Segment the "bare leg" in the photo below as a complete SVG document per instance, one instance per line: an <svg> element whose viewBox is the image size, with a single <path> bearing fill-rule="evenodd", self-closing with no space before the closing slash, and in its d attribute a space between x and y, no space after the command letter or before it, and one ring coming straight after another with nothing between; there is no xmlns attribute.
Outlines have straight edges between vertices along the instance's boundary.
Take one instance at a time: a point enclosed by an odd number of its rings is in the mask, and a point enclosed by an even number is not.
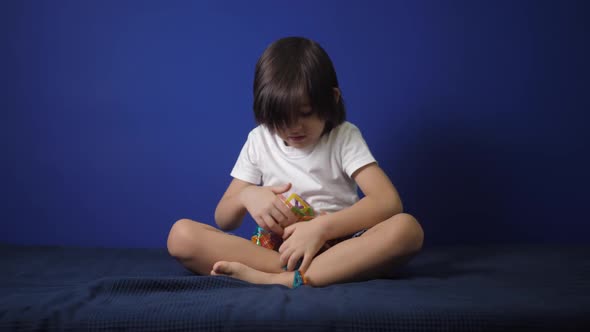
<svg viewBox="0 0 590 332"><path fill-rule="evenodd" d="M340 282L363 280L385 276L394 269L404 264L421 249L423 238L422 229L413 216L406 214L398 214L376 225L360 237L347 240L336 245L314 259L305 275L310 285L317 286L324 286ZM291 287L293 280L293 272L267 273L237 262L222 261L216 263L211 274L216 275L224 275L259 284L280 284Z"/></svg>
<svg viewBox="0 0 590 332"><path fill-rule="evenodd" d="M402 213L394 216L376 225L361 236L341 242L313 260L306 274L307 279L312 286L323 286L339 282L363 280L388 276L395 269L408 262L411 257L418 253L422 246L423 240L423 231L416 219L410 215Z"/></svg>
<svg viewBox="0 0 590 332"><path fill-rule="evenodd" d="M290 287L293 285L294 272L271 273L260 271L238 262L218 261L220 262L215 263L211 272L211 275L223 275L257 284L279 284Z"/></svg>
<svg viewBox="0 0 590 332"><path fill-rule="evenodd" d="M176 258L188 269L198 274L209 275L215 262L223 260L239 262L261 271L278 273L283 271L279 261L279 253L259 246L243 238L225 233L209 225L185 219L181 219L172 226L167 243L169 253Z"/></svg>

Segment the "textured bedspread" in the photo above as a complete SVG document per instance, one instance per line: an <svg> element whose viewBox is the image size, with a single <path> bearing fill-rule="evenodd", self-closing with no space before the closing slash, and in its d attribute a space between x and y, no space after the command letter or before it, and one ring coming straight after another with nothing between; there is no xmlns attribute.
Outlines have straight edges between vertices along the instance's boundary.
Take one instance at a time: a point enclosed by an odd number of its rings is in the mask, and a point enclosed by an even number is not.
<svg viewBox="0 0 590 332"><path fill-rule="evenodd" d="M253 331L274 330L287 331L354 330L377 331L473 331L524 330L537 331L590 330L590 247L505 246L485 247L472 246L428 248L403 270L399 278L337 285L324 288L303 287L293 290L280 286L260 286L224 277L196 276L189 274L161 249L93 249L0 245L0 330L128 330L143 331L234 330Z"/></svg>

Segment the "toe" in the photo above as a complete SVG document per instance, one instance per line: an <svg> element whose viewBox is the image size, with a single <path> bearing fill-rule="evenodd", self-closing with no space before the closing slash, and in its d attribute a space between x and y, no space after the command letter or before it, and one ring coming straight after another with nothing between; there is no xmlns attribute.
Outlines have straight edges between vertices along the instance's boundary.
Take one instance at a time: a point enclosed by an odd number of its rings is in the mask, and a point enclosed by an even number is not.
<svg viewBox="0 0 590 332"><path fill-rule="evenodd" d="M214 264L212 271L215 275L222 274L229 274L231 269L229 269L229 265L227 262L223 261L219 261Z"/></svg>

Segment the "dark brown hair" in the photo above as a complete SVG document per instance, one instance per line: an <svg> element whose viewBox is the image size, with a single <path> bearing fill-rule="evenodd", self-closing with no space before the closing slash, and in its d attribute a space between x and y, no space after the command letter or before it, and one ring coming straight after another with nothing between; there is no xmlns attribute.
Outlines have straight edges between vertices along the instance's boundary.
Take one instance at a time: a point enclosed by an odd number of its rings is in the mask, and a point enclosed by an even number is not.
<svg viewBox="0 0 590 332"><path fill-rule="evenodd" d="M272 131L289 126L296 121L304 102L308 100L313 112L326 122L324 133L328 132L333 128L345 121L345 109L342 96L336 100L334 96L334 88L339 88L335 69L329 56L319 44L311 40L300 37L286 37L278 40L268 46L259 59L256 65L254 81L254 112L256 121L260 124L264 124Z"/></svg>

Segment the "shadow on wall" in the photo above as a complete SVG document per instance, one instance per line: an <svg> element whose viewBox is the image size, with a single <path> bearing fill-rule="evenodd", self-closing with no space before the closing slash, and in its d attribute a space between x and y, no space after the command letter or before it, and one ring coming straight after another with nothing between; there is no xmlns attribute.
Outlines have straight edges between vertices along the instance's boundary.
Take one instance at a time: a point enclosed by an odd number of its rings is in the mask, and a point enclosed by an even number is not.
<svg viewBox="0 0 590 332"><path fill-rule="evenodd" d="M391 174L399 174L399 178L393 179L403 199L405 210L418 218L425 231L425 246L437 244L518 242L523 234L510 217L510 210L518 207L510 206L509 186L510 180L509 155L505 154L499 144L493 142L494 136L488 131L495 130L484 120L475 116L482 113L475 109L471 112L465 112L467 105L456 105L447 101L443 101L412 110L412 119L403 124L398 139L411 143L398 145L403 149L396 152L398 160L384 162L388 165L396 165L396 172L387 172ZM465 114L474 114L473 118L465 118Z"/></svg>

